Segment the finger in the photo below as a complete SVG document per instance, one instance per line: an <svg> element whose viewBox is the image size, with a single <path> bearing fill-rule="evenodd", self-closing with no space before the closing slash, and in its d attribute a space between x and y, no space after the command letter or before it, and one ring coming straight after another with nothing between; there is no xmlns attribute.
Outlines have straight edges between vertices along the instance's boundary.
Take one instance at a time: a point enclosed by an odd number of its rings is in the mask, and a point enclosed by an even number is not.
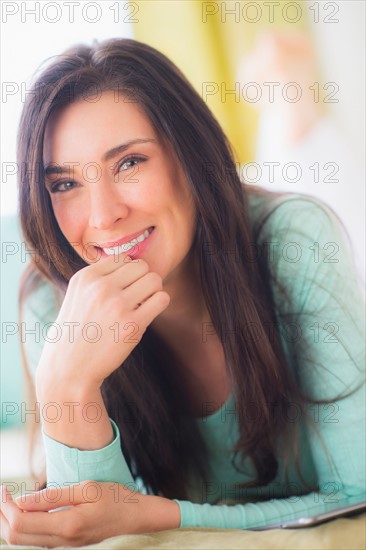
<svg viewBox="0 0 366 550"><path fill-rule="evenodd" d="M80 504L95 502L101 498L102 492L101 486L98 482L90 481L79 483L64 487L49 487L40 491L19 496L15 500L17 506L25 511L48 511L67 506L74 506Z"/></svg>
<svg viewBox="0 0 366 550"><path fill-rule="evenodd" d="M134 284L124 289L123 294L123 300L127 307L135 309L138 305L142 303L155 293L162 290L162 279L157 273L153 272L149 272L136 281L135 280Z"/></svg>
<svg viewBox="0 0 366 550"><path fill-rule="evenodd" d="M87 281L91 282L103 276L108 276L114 272L120 272L121 269L126 267L130 264L135 264L139 263L143 266L146 262L138 260L133 260L126 254L122 254L118 256L116 262L113 256L111 256L102 261L97 264L91 264L75 273L70 279L70 285L80 285L84 286Z"/></svg>
<svg viewBox="0 0 366 550"><path fill-rule="evenodd" d="M147 326L169 305L170 301L170 297L168 293L164 291L158 291L140 305L136 311L137 315L142 317L144 325Z"/></svg>
<svg viewBox="0 0 366 550"><path fill-rule="evenodd" d="M122 289L126 288L141 278L149 272L149 265L144 261L142 260L136 263L133 261L129 262L124 265L123 270L117 270L108 274L108 281Z"/></svg>
<svg viewBox="0 0 366 550"><path fill-rule="evenodd" d="M19 531L15 524L16 529L12 527L4 514L0 511L0 522L1 526L0 537L8 543L14 545L34 546L55 547L65 545L65 539L61 536L52 534L26 533ZM22 513L25 517L28 514Z"/></svg>
<svg viewBox="0 0 366 550"><path fill-rule="evenodd" d="M35 512L31 514L26 513L17 506L9 492L4 488L2 488L2 499L1 512L3 517L7 522L11 531L18 534L62 534L63 523L63 519L52 517L56 514L49 514L46 512Z"/></svg>
<svg viewBox="0 0 366 550"><path fill-rule="evenodd" d="M131 262L136 263L138 262L138 260L134 260L129 256L127 251L126 253L116 254L106 257L101 258L100 261L83 268L91 271L97 275L107 275Z"/></svg>

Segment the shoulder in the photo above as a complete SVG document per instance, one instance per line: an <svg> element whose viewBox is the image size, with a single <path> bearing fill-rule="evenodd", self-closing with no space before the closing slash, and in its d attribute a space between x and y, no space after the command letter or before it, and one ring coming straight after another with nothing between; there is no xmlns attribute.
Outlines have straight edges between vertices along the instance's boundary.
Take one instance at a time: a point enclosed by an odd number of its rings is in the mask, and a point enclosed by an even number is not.
<svg viewBox="0 0 366 550"><path fill-rule="evenodd" d="M314 238L320 230L326 233L341 236L351 245L347 232L341 220L332 208L322 200L314 196L303 193L280 192L274 192L254 186L247 186L248 215L253 234L258 241L263 241L264 237L273 236L278 236L286 232L288 236L297 234Z"/></svg>
<svg viewBox="0 0 366 550"><path fill-rule="evenodd" d="M274 193L267 190L260 190L254 188L247 191L248 215L254 243L259 253L266 256L273 292L278 295L278 303L283 307L283 288L301 310L306 304L315 308L329 303L331 293L340 293L342 286L344 295L352 301L360 295L361 281L357 272L350 238L341 220L332 208L319 198L310 195L297 193Z"/></svg>
<svg viewBox="0 0 366 550"><path fill-rule="evenodd" d="M293 365L307 394L317 398L334 399L335 395L364 382L365 346L365 322L363 286L355 265L348 234L337 214L323 201L310 195L294 193L274 194L269 192L257 193L248 192L248 207L251 224L257 235L258 249L265 253L274 305L284 349L289 358L289 365Z"/></svg>

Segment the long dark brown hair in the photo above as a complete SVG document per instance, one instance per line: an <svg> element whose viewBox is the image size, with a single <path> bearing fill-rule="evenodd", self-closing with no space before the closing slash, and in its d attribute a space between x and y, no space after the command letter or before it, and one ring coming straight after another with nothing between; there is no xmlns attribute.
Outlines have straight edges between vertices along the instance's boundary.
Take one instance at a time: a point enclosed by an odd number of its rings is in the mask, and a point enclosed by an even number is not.
<svg viewBox="0 0 366 550"><path fill-rule="evenodd" d="M71 276L87 264L76 254L59 229L44 182L43 149L46 124L53 111L74 101L109 90L122 94L125 100L137 102L161 138L169 142L185 174L197 211L197 225L191 252L199 266L200 284L215 331L222 343L239 419L240 436L233 450L235 467L241 470L235 459L250 456L257 472L256 479L240 487L265 486L275 478L278 469L277 446L281 436L287 464L291 451L297 462L299 422L288 422L287 410L295 403L301 408L303 418L313 422L306 410L306 403L330 403L332 400L313 400L303 394L287 363L278 329L268 334L267 326L278 326L273 296L272 279L266 254L253 261L247 256L252 243L258 243L261 227L249 224L248 193L261 194L260 190L242 183L237 173L231 148L221 128L204 102L174 64L153 48L134 40L114 39L92 47L78 46L57 57L40 75L34 85L34 93L28 95L20 123L18 149L21 226L27 246L36 251L38 260L32 270L64 294ZM185 399L176 370L171 367L172 357L163 340L149 327L138 345L120 367L103 382L102 393L109 414L116 422L120 430L122 450L134 477L142 479L150 492L172 498L188 499L186 480L192 472L207 482L207 450L195 421L185 410ZM228 250L236 243L236 254L208 254L208 244L219 251ZM254 422L250 420L254 403L260 413ZM24 282L21 297L25 300L28 276ZM317 489L304 482L309 491Z"/></svg>

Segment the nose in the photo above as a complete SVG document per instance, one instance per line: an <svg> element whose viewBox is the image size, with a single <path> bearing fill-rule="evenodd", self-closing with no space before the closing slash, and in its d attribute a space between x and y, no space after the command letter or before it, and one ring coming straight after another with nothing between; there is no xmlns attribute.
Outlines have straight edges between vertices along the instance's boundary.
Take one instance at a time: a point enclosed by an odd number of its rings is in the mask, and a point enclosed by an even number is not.
<svg viewBox="0 0 366 550"><path fill-rule="evenodd" d="M107 229L120 219L126 217L128 213L128 207L116 191L115 186L103 183L100 180L89 187L90 200L89 201L90 206L89 215L89 226L96 229Z"/></svg>

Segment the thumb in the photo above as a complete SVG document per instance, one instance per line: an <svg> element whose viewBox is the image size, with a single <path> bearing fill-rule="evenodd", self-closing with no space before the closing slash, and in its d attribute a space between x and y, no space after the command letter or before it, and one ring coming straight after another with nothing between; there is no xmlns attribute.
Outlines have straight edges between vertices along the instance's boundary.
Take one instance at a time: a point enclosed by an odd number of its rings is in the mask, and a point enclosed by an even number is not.
<svg viewBox="0 0 366 550"><path fill-rule="evenodd" d="M77 484L71 484L66 487L48 487L40 491L19 496L15 500L18 507L25 511L48 511L57 508L95 502L101 498L102 491L99 483L92 481L87 481Z"/></svg>
<svg viewBox="0 0 366 550"><path fill-rule="evenodd" d="M0 490L1 499L1 503L5 504L6 503L13 503L13 498L11 494L7 488L6 485L1 485Z"/></svg>

